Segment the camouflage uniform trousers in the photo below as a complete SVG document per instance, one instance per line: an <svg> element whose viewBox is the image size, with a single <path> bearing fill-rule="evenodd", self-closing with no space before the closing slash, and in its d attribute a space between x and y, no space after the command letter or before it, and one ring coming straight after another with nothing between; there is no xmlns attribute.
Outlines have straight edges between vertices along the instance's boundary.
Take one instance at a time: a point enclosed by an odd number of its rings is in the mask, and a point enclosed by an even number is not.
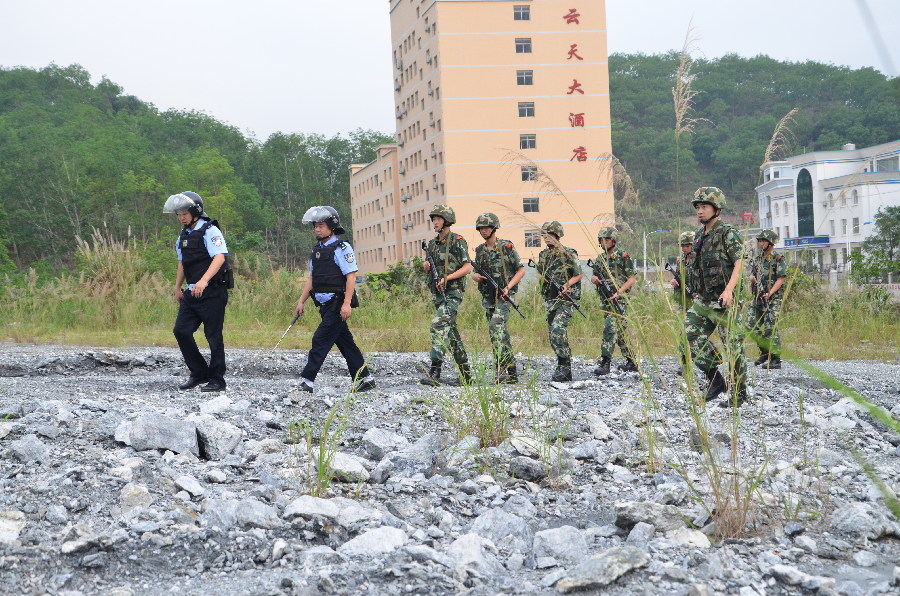
<svg viewBox="0 0 900 596"><path fill-rule="evenodd" d="M505 370L514 365L515 361L511 344L511 339L508 329L508 321L510 314L510 307L508 303L502 300L495 302L483 298L482 303L485 310L496 370Z"/></svg>
<svg viewBox="0 0 900 596"><path fill-rule="evenodd" d="M449 349L455 362L460 365L468 362L468 357L457 327L456 321L459 308L463 298L462 292L446 291L445 297L440 295L433 295L432 299L436 312L432 320L430 331L432 346L430 352L431 362L443 363L445 352Z"/></svg>
<svg viewBox="0 0 900 596"><path fill-rule="evenodd" d="M697 368L705 373L709 373L725 360L708 337L717 329L724 346L730 368L729 375L733 372L733 378L739 382L746 382L747 376L746 364L744 356L744 327L740 322L739 309L733 321L729 321L729 311L721 308L718 304L696 300L687 312L685 319L685 330L692 357ZM740 309L738 305L730 307Z"/></svg>
<svg viewBox="0 0 900 596"><path fill-rule="evenodd" d="M750 330L757 335L762 342L759 348L774 355L780 354L781 343L780 336L777 330L777 324L782 306L782 297L769 298L769 308L765 309L765 304L760 301L755 301L752 307L748 311L748 320L747 325Z"/></svg>
<svg viewBox="0 0 900 596"><path fill-rule="evenodd" d="M626 316L618 314L613 306L605 300L602 304L605 319L603 330L601 348L601 356L604 358L611 358L614 347L614 343L618 345L624 358L630 360L632 356L629 348L627 344L627 334L628 322ZM627 305L620 297L619 302L624 305L625 312L627 312Z"/></svg>
<svg viewBox="0 0 900 596"><path fill-rule="evenodd" d="M550 344L558 359L562 359L566 360L571 359L571 351L569 343L567 329L573 315L574 310L570 301L558 299L544 299L544 306L547 312L547 320Z"/></svg>

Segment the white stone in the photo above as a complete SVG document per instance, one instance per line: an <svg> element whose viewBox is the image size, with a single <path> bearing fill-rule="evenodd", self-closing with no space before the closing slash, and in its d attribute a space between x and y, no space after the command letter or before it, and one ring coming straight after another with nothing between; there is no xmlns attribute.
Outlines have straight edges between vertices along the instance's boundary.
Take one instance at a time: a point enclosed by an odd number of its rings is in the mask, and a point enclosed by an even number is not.
<svg viewBox="0 0 900 596"><path fill-rule="evenodd" d="M203 495L206 491L195 478L189 475L182 475L175 478L174 482L176 487L187 492L194 497Z"/></svg>
<svg viewBox="0 0 900 596"><path fill-rule="evenodd" d="M666 536L671 546L691 546L701 548L711 548L711 543L708 537L701 531L689 528L680 528L666 533Z"/></svg>
<svg viewBox="0 0 900 596"><path fill-rule="evenodd" d="M20 533L26 524L25 514L17 510L5 510L0 512L0 545L11 545L17 540Z"/></svg>
<svg viewBox="0 0 900 596"><path fill-rule="evenodd" d="M383 526L368 531L350 540L337 549L342 555L353 556L379 555L388 553L404 545L408 539L406 533L399 529L388 526Z"/></svg>
<svg viewBox="0 0 900 596"><path fill-rule="evenodd" d="M153 503L154 499L146 486L133 484L127 484L120 490L120 506L123 512L129 511L137 507L146 507Z"/></svg>

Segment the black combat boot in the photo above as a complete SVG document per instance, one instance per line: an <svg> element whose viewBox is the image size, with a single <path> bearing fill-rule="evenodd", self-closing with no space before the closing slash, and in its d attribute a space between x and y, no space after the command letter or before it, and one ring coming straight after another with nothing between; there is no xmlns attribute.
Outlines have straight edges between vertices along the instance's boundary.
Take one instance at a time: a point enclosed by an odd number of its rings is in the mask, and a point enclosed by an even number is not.
<svg viewBox="0 0 900 596"><path fill-rule="evenodd" d="M570 359L559 358L558 363L551 380L555 382L563 382L572 380L571 361Z"/></svg>
<svg viewBox="0 0 900 596"><path fill-rule="evenodd" d="M593 370L593 374L597 376L601 376L606 375L610 373L610 364L611 360L610 357L601 357L597 367Z"/></svg>
<svg viewBox="0 0 900 596"><path fill-rule="evenodd" d="M759 365L764 363L768 359L770 355L769 354L766 350L761 349L761 353L759 357L754 361L754 365L758 366Z"/></svg>
<svg viewBox="0 0 900 596"><path fill-rule="evenodd" d="M625 372L637 372L638 368L632 356L626 358L625 362L618 367L620 371Z"/></svg>
<svg viewBox="0 0 900 596"><path fill-rule="evenodd" d="M518 381L516 365L512 364L506 368L501 368L498 372L496 380L496 384L516 384Z"/></svg>
<svg viewBox="0 0 900 596"><path fill-rule="evenodd" d="M718 404L720 408L725 408L730 407L733 405L740 406L750 401L749 392L746 383L742 382L737 389L736 393L733 397L729 395L728 399L724 400Z"/></svg>
<svg viewBox="0 0 900 596"><path fill-rule="evenodd" d="M781 360L779 356L775 355L770 355L769 359L765 364L764 362L763 368L768 369L781 369Z"/></svg>
<svg viewBox="0 0 900 596"><path fill-rule="evenodd" d="M706 373L706 378L710 381L704 398L708 402L716 399L727 390L727 382L717 368L715 368Z"/></svg>
<svg viewBox="0 0 900 596"><path fill-rule="evenodd" d="M432 361L430 368L423 377L418 380L420 384L431 386L440 386L441 366L442 366L440 362Z"/></svg>
<svg viewBox="0 0 900 596"><path fill-rule="evenodd" d="M467 385L472 383L472 377L470 367L468 362L466 362L458 365L459 377L459 381L460 385L466 384Z"/></svg>

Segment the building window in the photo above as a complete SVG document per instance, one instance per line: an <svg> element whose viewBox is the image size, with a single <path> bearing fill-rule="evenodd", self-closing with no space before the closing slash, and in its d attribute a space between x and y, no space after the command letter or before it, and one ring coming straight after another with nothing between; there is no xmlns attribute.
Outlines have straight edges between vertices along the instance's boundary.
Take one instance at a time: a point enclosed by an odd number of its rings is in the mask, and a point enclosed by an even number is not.
<svg viewBox="0 0 900 596"><path fill-rule="evenodd" d="M876 170L877 172L896 171L900 170L900 156L893 156L895 157L880 159L875 161Z"/></svg>
<svg viewBox="0 0 900 596"><path fill-rule="evenodd" d="M852 192L852 205L856 206L857 205L859 204L859 199L858 190L854 189Z"/></svg>
<svg viewBox="0 0 900 596"><path fill-rule="evenodd" d="M780 177L780 173L778 170L774 170L776 171L773 171L773 178L777 179L778 178Z"/></svg>
<svg viewBox="0 0 900 596"><path fill-rule="evenodd" d="M534 102L518 102L518 113L519 117L534 117L535 113Z"/></svg>
<svg viewBox="0 0 900 596"><path fill-rule="evenodd" d="M847 199L845 195L841 193L840 198L840 206L842 207L846 207L847 203Z"/></svg>
<svg viewBox="0 0 900 596"><path fill-rule="evenodd" d="M536 149L536 134L520 134L520 149L524 150L527 149Z"/></svg>
<svg viewBox="0 0 900 596"><path fill-rule="evenodd" d="M827 202L828 206L832 208L834 207L834 198L832 192L828 194Z"/></svg>
<svg viewBox="0 0 900 596"><path fill-rule="evenodd" d="M842 235L847 235L848 232L847 221L846 219L842 219L841 222Z"/></svg>
<svg viewBox="0 0 900 596"><path fill-rule="evenodd" d="M853 218L852 223L852 232L855 234L859 234L860 231L859 218Z"/></svg>
<svg viewBox="0 0 900 596"><path fill-rule="evenodd" d="M790 205L789 203L785 203L784 206L784 214L787 215L789 214L790 210Z"/></svg>
<svg viewBox="0 0 900 596"><path fill-rule="evenodd" d="M526 230L524 234L525 242L525 247L541 247L541 234L539 230Z"/></svg>
<svg viewBox="0 0 900 596"><path fill-rule="evenodd" d="M774 208L774 212L776 216L780 215L780 208L778 203L775 203Z"/></svg>
<svg viewBox="0 0 900 596"><path fill-rule="evenodd" d="M785 229L785 237L790 237L790 226L786 226Z"/></svg>
<svg viewBox="0 0 900 596"><path fill-rule="evenodd" d="M517 70L517 85L533 85L533 70Z"/></svg>
<svg viewBox="0 0 900 596"><path fill-rule="evenodd" d="M831 237L836 235L836 231L835 220L830 220L830 233Z"/></svg>
<svg viewBox="0 0 900 596"><path fill-rule="evenodd" d="M514 8L514 20L519 21L525 21L530 20L530 6L524 5L515 5Z"/></svg>
<svg viewBox="0 0 900 596"><path fill-rule="evenodd" d="M532 53L532 45L531 38L515 38L515 49L516 53Z"/></svg>
<svg viewBox="0 0 900 596"><path fill-rule="evenodd" d="M531 197L529 198L523 198L523 212L528 213L535 213L539 212L539 197Z"/></svg>
<svg viewBox="0 0 900 596"><path fill-rule="evenodd" d="M537 180L538 174L538 168L535 166L521 166L521 179L523 182L528 181L533 181Z"/></svg>

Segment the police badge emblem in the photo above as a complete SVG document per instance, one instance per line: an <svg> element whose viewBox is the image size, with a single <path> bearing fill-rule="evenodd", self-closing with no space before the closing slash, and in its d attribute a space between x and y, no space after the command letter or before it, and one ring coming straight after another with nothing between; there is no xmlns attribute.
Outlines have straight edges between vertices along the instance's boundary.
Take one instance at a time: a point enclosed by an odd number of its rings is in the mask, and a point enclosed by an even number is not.
<svg viewBox="0 0 900 596"><path fill-rule="evenodd" d="M354 261L354 254L352 253L345 253L344 256L345 260L349 263L353 263Z"/></svg>

